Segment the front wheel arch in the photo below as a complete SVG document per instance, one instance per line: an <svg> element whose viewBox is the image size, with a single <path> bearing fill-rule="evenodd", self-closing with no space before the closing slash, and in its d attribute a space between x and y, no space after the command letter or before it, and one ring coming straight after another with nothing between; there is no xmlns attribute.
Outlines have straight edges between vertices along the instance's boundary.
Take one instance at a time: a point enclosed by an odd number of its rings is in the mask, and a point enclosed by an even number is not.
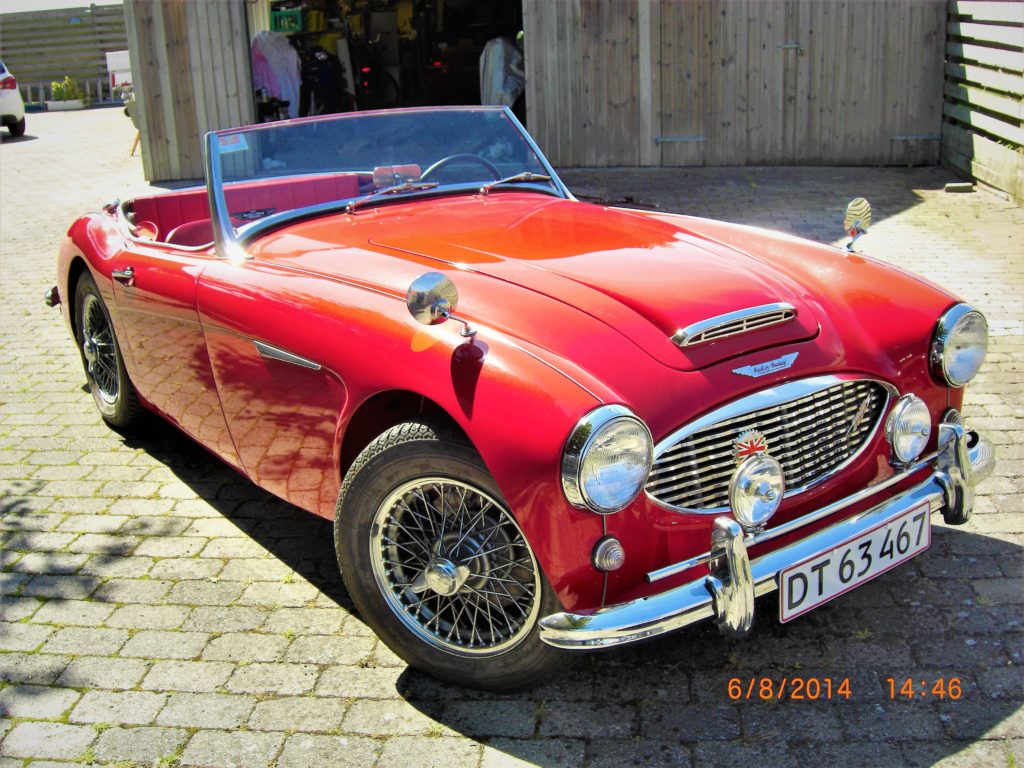
<svg viewBox="0 0 1024 768"><path fill-rule="evenodd" d="M419 420L396 425L377 437L358 455L339 493L333 533L339 564L350 595L364 620L392 650L411 665L448 682L486 690L510 691L533 687L569 667L570 655L543 643L539 635L539 618L563 609L529 543L478 453L463 441ZM435 521L428 525L416 521L425 517ZM468 606L476 599L480 611ZM524 619L516 622L516 608ZM392 567L401 559L400 571ZM402 553L419 552L411 558Z"/></svg>
<svg viewBox="0 0 1024 768"><path fill-rule="evenodd" d="M441 406L426 396L407 390L385 390L370 396L357 407L345 425L340 439L339 462L340 477L343 481L359 454L380 435L397 425L412 421L424 421L472 446L472 441L451 415Z"/></svg>

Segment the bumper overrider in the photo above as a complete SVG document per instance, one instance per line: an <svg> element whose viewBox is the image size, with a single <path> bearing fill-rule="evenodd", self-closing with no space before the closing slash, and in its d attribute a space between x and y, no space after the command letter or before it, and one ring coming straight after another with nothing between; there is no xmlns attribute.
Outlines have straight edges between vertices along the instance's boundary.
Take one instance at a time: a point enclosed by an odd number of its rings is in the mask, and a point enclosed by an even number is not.
<svg viewBox="0 0 1024 768"><path fill-rule="evenodd" d="M716 518L708 553L648 574L650 582L708 563L709 575L652 596L600 609L590 614L563 612L544 617L540 622L540 639L553 646L566 649L582 649L615 646L656 636L712 617L726 634L743 635L751 629L755 612L755 598L778 589L781 570L824 552L927 503L932 513L941 511L946 524L961 525L969 519L974 503L975 485L990 474L996 462L992 444L984 437L957 424L939 424L939 451L879 484L782 525L759 533L746 534L733 518L724 516ZM927 479L863 512L751 561L747 549L836 513L897 484L929 465L933 471Z"/></svg>

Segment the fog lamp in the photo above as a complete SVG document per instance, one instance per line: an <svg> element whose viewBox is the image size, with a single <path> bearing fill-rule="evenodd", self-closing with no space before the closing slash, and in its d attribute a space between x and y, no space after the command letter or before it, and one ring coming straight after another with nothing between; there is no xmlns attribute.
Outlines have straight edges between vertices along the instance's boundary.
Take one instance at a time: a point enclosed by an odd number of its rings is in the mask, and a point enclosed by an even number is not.
<svg viewBox="0 0 1024 768"><path fill-rule="evenodd" d="M907 394L899 399L886 421L886 436L895 457L899 462L908 463L920 456L927 444L931 431L931 418L926 404L914 394Z"/></svg>
<svg viewBox="0 0 1024 768"><path fill-rule="evenodd" d="M735 471L730 482L729 493L730 504L735 518L746 531L762 527L779 508L785 491L785 482L783 470L779 462L768 454L761 453L746 458Z"/></svg>
<svg viewBox="0 0 1024 768"><path fill-rule="evenodd" d="M607 572L618 570L625 564L625 552L620 542L616 538L608 536L602 539L596 545L592 556L594 567L599 570Z"/></svg>

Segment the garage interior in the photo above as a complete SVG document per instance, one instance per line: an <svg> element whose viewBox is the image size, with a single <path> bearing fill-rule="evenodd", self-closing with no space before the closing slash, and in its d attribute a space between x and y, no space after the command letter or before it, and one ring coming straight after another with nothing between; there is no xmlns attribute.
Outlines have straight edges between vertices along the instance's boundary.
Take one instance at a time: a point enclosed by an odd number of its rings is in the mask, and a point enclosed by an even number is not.
<svg viewBox="0 0 1024 768"><path fill-rule="evenodd" d="M525 122L521 46L515 41L523 26L522 0L278 0L263 0L251 5L248 13L256 116L260 121L354 110L453 104L508 103ZM520 77L511 94L500 92L510 68ZM298 68L299 91L296 99L293 75ZM481 57L489 49L486 73ZM489 78L481 93L482 73Z"/></svg>

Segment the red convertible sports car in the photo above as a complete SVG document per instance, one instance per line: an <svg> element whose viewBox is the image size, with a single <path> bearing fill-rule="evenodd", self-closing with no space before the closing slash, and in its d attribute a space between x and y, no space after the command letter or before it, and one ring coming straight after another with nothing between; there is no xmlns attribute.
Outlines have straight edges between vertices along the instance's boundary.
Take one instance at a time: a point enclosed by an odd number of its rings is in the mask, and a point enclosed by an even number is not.
<svg viewBox="0 0 1024 768"><path fill-rule="evenodd" d="M363 618L398 655L432 675L469 686L505 690L533 685L561 668L574 651L629 643L710 619L734 636L750 631L761 595L778 590L778 620L788 621L923 552L930 544L933 514L959 525L971 515L975 485L994 465L991 443L962 425L963 389L981 366L987 346L986 318L938 286L853 252L766 231L690 217L599 206L576 201L508 109L474 106L356 113L219 131L206 136L207 187L113 203L71 225L48 302L62 305L101 416L115 428L130 428L146 408L163 416L258 485L311 512L334 519L335 545L347 587Z"/></svg>

